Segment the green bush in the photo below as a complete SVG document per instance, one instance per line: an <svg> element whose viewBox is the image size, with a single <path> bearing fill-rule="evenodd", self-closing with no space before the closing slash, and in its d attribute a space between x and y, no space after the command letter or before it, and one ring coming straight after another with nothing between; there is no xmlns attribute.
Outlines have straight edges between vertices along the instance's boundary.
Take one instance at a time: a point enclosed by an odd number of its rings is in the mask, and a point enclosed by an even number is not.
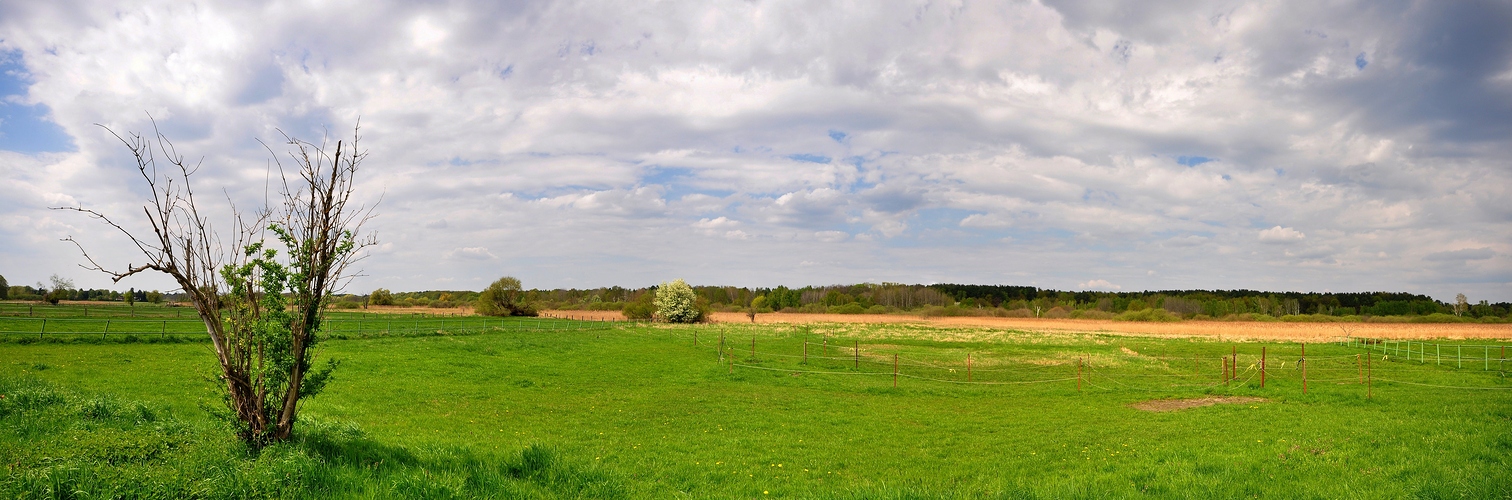
<svg viewBox="0 0 1512 500"><path fill-rule="evenodd" d="M495 281L479 293L474 303L474 310L477 314L492 316L537 316L537 310L522 301L522 284L517 278L506 276ZM448 294L443 294L443 298L449 298ZM446 299L437 302L448 302Z"/></svg>
<svg viewBox="0 0 1512 500"><path fill-rule="evenodd" d="M635 300L624 305L621 311L624 316L629 319L636 319L640 320L651 319L656 312L656 308L654 303L655 295L652 291L648 291L643 293Z"/></svg>
<svg viewBox="0 0 1512 500"><path fill-rule="evenodd" d="M1180 317L1162 309L1149 308L1135 311L1130 311L1116 315L1113 319L1119 321L1171 322L1181 321Z"/></svg>
<svg viewBox="0 0 1512 500"><path fill-rule="evenodd" d="M1115 315L1109 312L1093 309L1087 310L1080 310L1072 312L1070 316L1073 318L1103 320L1113 319Z"/></svg>
<svg viewBox="0 0 1512 500"><path fill-rule="evenodd" d="M1427 315L1410 318L1412 323L1461 323L1469 321L1473 321L1473 319L1442 313L1435 313Z"/></svg>
<svg viewBox="0 0 1512 500"><path fill-rule="evenodd" d="M828 312L834 314L862 314L868 311L867 309L862 307L859 303L850 303L843 305L829 307Z"/></svg>
<svg viewBox="0 0 1512 500"><path fill-rule="evenodd" d="M373 305L392 306L395 302L392 294L389 290L382 288L378 288L371 293L369 297L369 304Z"/></svg>

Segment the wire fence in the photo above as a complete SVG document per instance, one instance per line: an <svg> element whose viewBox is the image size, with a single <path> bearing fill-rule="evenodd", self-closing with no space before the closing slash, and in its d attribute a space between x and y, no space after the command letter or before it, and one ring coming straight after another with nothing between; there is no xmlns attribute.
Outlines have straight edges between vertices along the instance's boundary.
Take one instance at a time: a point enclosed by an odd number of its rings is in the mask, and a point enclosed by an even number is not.
<svg viewBox="0 0 1512 500"><path fill-rule="evenodd" d="M1068 388L1159 393L1182 393L1244 390L1250 393L1280 387L1305 394L1340 390L1341 385L1370 399L1377 387L1395 384L1470 391L1510 391L1512 387L1500 365L1508 360L1489 356L1503 348L1498 345L1476 345L1483 367L1497 367L1493 376L1478 375L1478 371L1451 369L1447 362L1436 366L1421 355L1425 350L1414 341L1415 350L1388 344L1386 354L1378 354L1378 343L1349 338L1326 344L1232 345L1226 353L1203 352L1191 354L1149 355L1123 349L1078 352L1079 346L1031 355L968 353L953 359L940 359L939 353L955 351L943 348L933 355L892 344L867 344L855 339L795 340L792 335L763 337L742 331L738 341L722 332L716 341L704 341L730 373L748 370L810 376L875 377L889 379L892 387L909 380L938 384L991 386L1002 385L1057 384ZM1405 364L1405 353L1393 358L1393 349L1416 353L1412 365Z"/></svg>
<svg viewBox="0 0 1512 500"><path fill-rule="evenodd" d="M1381 353L1383 361L1413 362L1464 369L1467 364L1473 369L1479 364L1482 371L1505 371L1508 345L1500 344L1446 344L1426 341L1362 338L1354 337L1343 340L1343 344L1375 353Z"/></svg>
<svg viewBox="0 0 1512 500"><path fill-rule="evenodd" d="M1084 390L1184 393L1221 390L1263 390L1278 384L1306 392L1341 386L1364 386L1368 398L1379 383L1484 391L1512 390L1506 375L1506 346L1497 344L1455 344L1389 339L1346 338L1327 344L1233 344L1228 351L1154 354L1087 346L1065 346L1033 352L961 352L955 348L934 348L900 345L891 340L831 337L806 326L793 328L710 326L659 328L624 328L645 322L596 318L590 315L534 318L415 314L381 314L334 312L324 321L319 335L326 339L343 339L450 334L584 332L680 337L708 351L731 373L738 369L800 375L886 378L893 387L904 381L949 385L1002 386L1057 384ZM158 318L106 316L88 316L80 309L78 316L0 316L0 338L120 338L205 338L205 328L196 315ZM1468 376L1483 371L1497 376Z"/></svg>

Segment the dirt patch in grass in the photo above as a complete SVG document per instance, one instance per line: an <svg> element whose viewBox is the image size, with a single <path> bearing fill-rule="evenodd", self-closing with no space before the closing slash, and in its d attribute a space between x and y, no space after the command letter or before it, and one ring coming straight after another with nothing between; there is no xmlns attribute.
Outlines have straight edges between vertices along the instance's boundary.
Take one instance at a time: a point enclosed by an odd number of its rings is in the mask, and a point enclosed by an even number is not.
<svg viewBox="0 0 1512 500"><path fill-rule="evenodd" d="M1164 399L1152 400L1136 403L1130 406L1136 409L1155 412L1168 411L1173 411L1219 404L1241 404L1267 402L1266 398L1252 397L1234 397L1209 397L1189 399Z"/></svg>

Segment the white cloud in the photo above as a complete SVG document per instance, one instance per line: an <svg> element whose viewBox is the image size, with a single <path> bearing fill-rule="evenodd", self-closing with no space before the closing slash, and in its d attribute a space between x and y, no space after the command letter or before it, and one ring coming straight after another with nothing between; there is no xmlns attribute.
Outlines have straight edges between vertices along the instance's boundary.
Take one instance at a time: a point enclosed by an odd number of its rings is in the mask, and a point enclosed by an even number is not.
<svg viewBox="0 0 1512 500"><path fill-rule="evenodd" d="M1258 239L1260 242L1274 244L1285 244L1299 242L1306 238L1305 234L1289 227L1277 226L1263 230L1258 233Z"/></svg>
<svg viewBox="0 0 1512 500"><path fill-rule="evenodd" d="M1093 289L1118 290L1122 288L1121 286L1114 284L1102 279L1094 279L1089 281L1080 283L1076 286L1083 289Z"/></svg>
<svg viewBox="0 0 1512 500"><path fill-rule="evenodd" d="M485 247L461 247L453 250L447 254L446 258L457 260L492 260L498 258Z"/></svg>
<svg viewBox="0 0 1512 500"><path fill-rule="evenodd" d="M339 4L301 6L225 0L194 5L154 0L129 6L83 0L0 4L0 49L24 66L26 95L0 96L8 103L45 105L77 150L33 155L0 152L0 268L12 282L35 282L78 261L55 240L72 232L91 240L113 261L131 261L100 228L42 207L78 203L116 214L135 214L143 196L122 147L93 123L146 132L149 111L184 154L205 159L198 188L252 207L263 200L268 155L254 139L277 140L277 128L305 138L342 137L360 115L369 156L359 195L383 202L373 226L390 248L363 263L370 276L354 286L424 288L441 279L516 267L529 286L645 285L697 268L699 282L772 286L871 280L1073 284L1088 272L1119 279L1126 288L1400 289L1451 297L1459 289L1497 300L1512 300L1504 284L1464 282L1511 275L1512 193L1512 100L1505 93L1509 9L1479 3L1428 8L1297 1L1212 7L1160 1L1129 10L1055 1L966 3L947 9L884 2L865 9L783 0L753 3L456 2L441 6L379 0L354 13ZM1279 225L1256 232L1255 221L1306 221L1306 232ZM75 275L83 286L111 286L101 277ZM848 264L793 270L800 261ZM1448 29L1470 29L1474 36L1443 37Z"/></svg>

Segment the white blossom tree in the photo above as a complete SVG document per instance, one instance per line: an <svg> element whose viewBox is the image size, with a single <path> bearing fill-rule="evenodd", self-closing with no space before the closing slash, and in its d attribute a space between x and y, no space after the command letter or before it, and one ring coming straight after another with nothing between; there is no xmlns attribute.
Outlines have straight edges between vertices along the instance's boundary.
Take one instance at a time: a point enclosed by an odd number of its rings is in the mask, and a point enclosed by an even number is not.
<svg viewBox="0 0 1512 500"><path fill-rule="evenodd" d="M703 314L697 306L697 295L691 286L681 279L677 279L671 282L662 283L656 292L654 303L656 307L657 317L665 321L675 323L693 323L702 319Z"/></svg>

